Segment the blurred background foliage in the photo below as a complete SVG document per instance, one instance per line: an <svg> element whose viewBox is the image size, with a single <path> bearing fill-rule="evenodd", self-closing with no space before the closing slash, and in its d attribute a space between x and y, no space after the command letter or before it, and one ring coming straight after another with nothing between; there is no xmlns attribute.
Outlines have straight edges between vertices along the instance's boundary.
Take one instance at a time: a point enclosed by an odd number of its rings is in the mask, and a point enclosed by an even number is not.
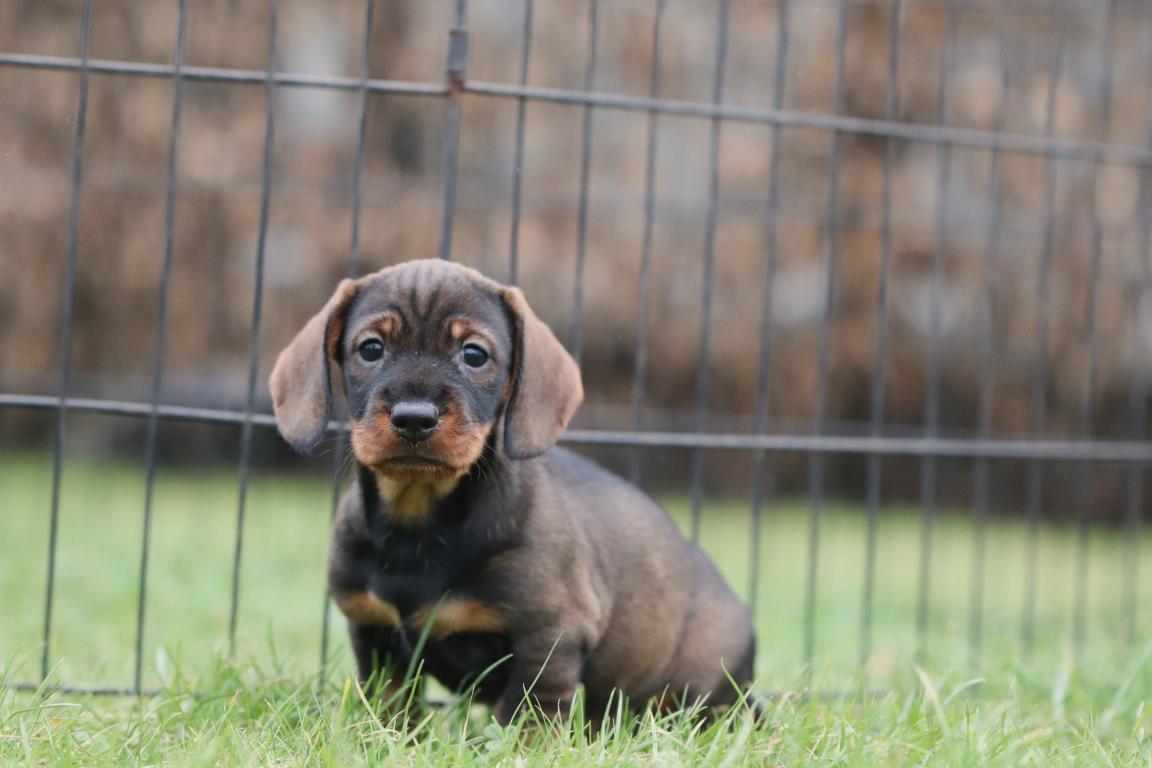
<svg viewBox="0 0 1152 768"><path fill-rule="evenodd" d="M941 291L932 289L942 154L934 144L893 139L890 312L878 318L885 138L842 133L834 231L826 223L830 133L791 126L780 131L778 238L771 318L770 429L784 433L811 433L822 300L821 255L832 236L836 244L827 432L857 434L868 431L875 337L881 322L888 332L884 434L920 434L924 428L933 312L939 312L940 433L973 437L977 428L986 254L993 217L1002 218L1000 248L992 257L993 436L1030 436L1038 295L1049 303L1044 437L1080 438L1089 366L1093 236L1099 231L1101 260L1095 323L1099 370L1090 429L1100 439L1130 436L1133 386L1152 364L1152 320L1137 315L1151 288L1141 213L1148 207L1147 182L1138 166L1002 152L1000 210L996 211L991 150L949 149ZM1147 147L1152 126L1152 9L1137 0L1118 2L1112 27L1103 2L1068 0L1061 15L1045 3L953 0L953 54L944 62L948 9L944 0L907 2L901 26L899 81L888 83L891 2L848 0L843 115L884 119L889 87L897 88L897 121L935 124L945 97L949 126L995 131L1003 99L1005 132L1043 135L1056 46L1062 46L1051 126L1055 137ZM517 279L541 314L566 341L580 312L586 400L575 427L629 429L645 198L646 112L594 110L583 306L574 304L583 107L528 103ZM187 82L179 145L175 245L162 402L241 409L246 393L266 105L264 85ZM74 396L147 401L155 336L172 85L169 79L91 74L72 361ZM0 67L0 390L55 395L77 85L76 73ZM269 409L263 382L277 354L348 270L359 95L283 86L275 92L276 129L262 334L259 340L260 409ZM661 115L658 126L647 380L641 427L692 431L709 183L708 119ZM732 121L722 126L707 430L752 431L761 335L772 128ZM437 255L442 197L443 101L437 97L369 95L359 271ZM500 280L509 278L516 100L464 95L453 257ZM282 71L360 77L363 0L281 0L278 43ZM371 77L442 84L451 2L378 0L372 32ZM837 3L791 3L783 108L823 115L833 110ZM186 64L264 70L269 7L266 0L191 1ZM723 102L733 106L771 107L780 18L776 2L732 0ZM660 89L666 99L711 100L717 4L668 0L662 25ZM648 95L655 0L605 0L600 3L595 89L612 93ZM177 3L100 0L94 4L92 57L161 64L174 60ZM583 89L589 28L587 4L537 0L528 84ZM0 0L0 51L68 56L79 51L80 0ZM518 82L523 4L473 0L469 6L470 80ZM236 462L239 428L165 422L159 435L162 460L192 466ZM80 415L69 418L68 448L89 455L138 456L143 449L143 420ZM46 445L54 414L6 408L0 415L0 449ZM707 492L737 496L750 488L751 456L719 453L705 457ZM686 474L687 451L646 451L644 481L674 490ZM806 457L781 453L769 461L773 492L793 496L807 489ZM831 456L826 481L832 494L862 496L866 458ZM896 457L885 461L885 499L917 499L920 461ZM993 502L1002 511L1022 508L1024 462L996 462ZM1096 515L1117 520L1123 509L1123 473L1104 468L1093 482ZM971 498L971 461L940 462L940 500L961 505ZM1071 515L1077 472L1048 472L1044 514ZM253 457L263 465L296 461L272 430L257 429ZM1048 163L1056 162L1053 208L1045 209ZM625 450L591 451L620 469ZM1051 271L1039 276L1047 232L1051 241ZM300 466L330 468L324 457Z"/></svg>

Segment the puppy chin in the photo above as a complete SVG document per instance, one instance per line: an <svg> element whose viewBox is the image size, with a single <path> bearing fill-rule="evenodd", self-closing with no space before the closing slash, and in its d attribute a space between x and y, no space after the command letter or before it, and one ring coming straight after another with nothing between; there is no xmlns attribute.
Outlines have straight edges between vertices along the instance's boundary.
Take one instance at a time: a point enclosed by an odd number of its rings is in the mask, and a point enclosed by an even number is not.
<svg viewBox="0 0 1152 768"><path fill-rule="evenodd" d="M456 479L467 471L467 467L456 468L436 459L419 456L401 456L371 463L361 462L371 467L377 475L401 482L436 482Z"/></svg>

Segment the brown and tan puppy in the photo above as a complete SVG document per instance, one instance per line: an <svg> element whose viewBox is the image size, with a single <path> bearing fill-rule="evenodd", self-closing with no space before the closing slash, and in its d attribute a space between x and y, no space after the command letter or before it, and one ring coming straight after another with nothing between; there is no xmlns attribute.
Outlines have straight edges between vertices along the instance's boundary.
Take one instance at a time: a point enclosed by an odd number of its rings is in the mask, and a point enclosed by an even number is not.
<svg viewBox="0 0 1152 768"><path fill-rule="evenodd" d="M747 611L701 551L685 540L669 517L640 491L588 461L554 446L583 397L577 364L528 306L522 293L454 263L424 260L405 263L353 281L347 279L278 358L270 383L278 429L297 450L310 451L324 435L334 395L346 395L359 480L342 499L334 526L327 571L331 594L347 618L360 676L399 679L417 652L425 670L453 690L475 684L476 699L495 704L497 718L506 723L526 699L548 714L566 713L580 685L590 714L601 713L615 690L637 707L647 702L731 704L753 676L754 636Z"/></svg>

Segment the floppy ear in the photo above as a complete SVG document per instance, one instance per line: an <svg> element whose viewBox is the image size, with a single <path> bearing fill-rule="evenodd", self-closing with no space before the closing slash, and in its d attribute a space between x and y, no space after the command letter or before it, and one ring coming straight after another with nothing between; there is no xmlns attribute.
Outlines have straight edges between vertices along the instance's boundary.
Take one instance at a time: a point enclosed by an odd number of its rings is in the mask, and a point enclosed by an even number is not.
<svg viewBox="0 0 1152 768"><path fill-rule="evenodd" d="M332 372L336 362L336 349L351 300L356 293L357 285L353 280L344 279L321 311L311 318L288 346L280 353L270 377L269 383L277 426L282 436L300 453L309 453L320 440L327 426L332 403Z"/></svg>
<svg viewBox="0 0 1152 768"><path fill-rule="evenodd" d="M525 459L540 455L555 444L582 401L583 389L578 366L545 323L538 319L517 287L503 289L502 298L513 322L514 348L511 377L511 389L504 415L504 452L510 459Z"/></svg>

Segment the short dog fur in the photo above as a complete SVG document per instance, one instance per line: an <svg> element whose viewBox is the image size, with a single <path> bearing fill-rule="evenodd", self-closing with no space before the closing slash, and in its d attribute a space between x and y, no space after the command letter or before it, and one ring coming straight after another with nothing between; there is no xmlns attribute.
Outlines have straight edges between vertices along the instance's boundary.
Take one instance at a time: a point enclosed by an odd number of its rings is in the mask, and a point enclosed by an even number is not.
<svg viewBox="0 0 1152 768"><path fill-rule="evenodd" d="M270 382L277 424L284 438L301 452L313 449L325 432L334 396L345 394L359 479L341 501L333 529L328 566L328 588L347 620L361 679L400 679L418 649L425 670L453 690L474 686L476 700L494 704L497 719L507 723L526 700L549 715L566 714L580 686L588 713L603 712L615 690L636 707L652 701L663 707L702 703L711 708L733 704L753 674L754 636L747 611L702 552L684 539L670 518L640 491L583 458L553 447L583 398L578 366L516 288L504 286L471 269L443 261L417 260L341 283L323 309L311 319L278 358Z"/></svg>

